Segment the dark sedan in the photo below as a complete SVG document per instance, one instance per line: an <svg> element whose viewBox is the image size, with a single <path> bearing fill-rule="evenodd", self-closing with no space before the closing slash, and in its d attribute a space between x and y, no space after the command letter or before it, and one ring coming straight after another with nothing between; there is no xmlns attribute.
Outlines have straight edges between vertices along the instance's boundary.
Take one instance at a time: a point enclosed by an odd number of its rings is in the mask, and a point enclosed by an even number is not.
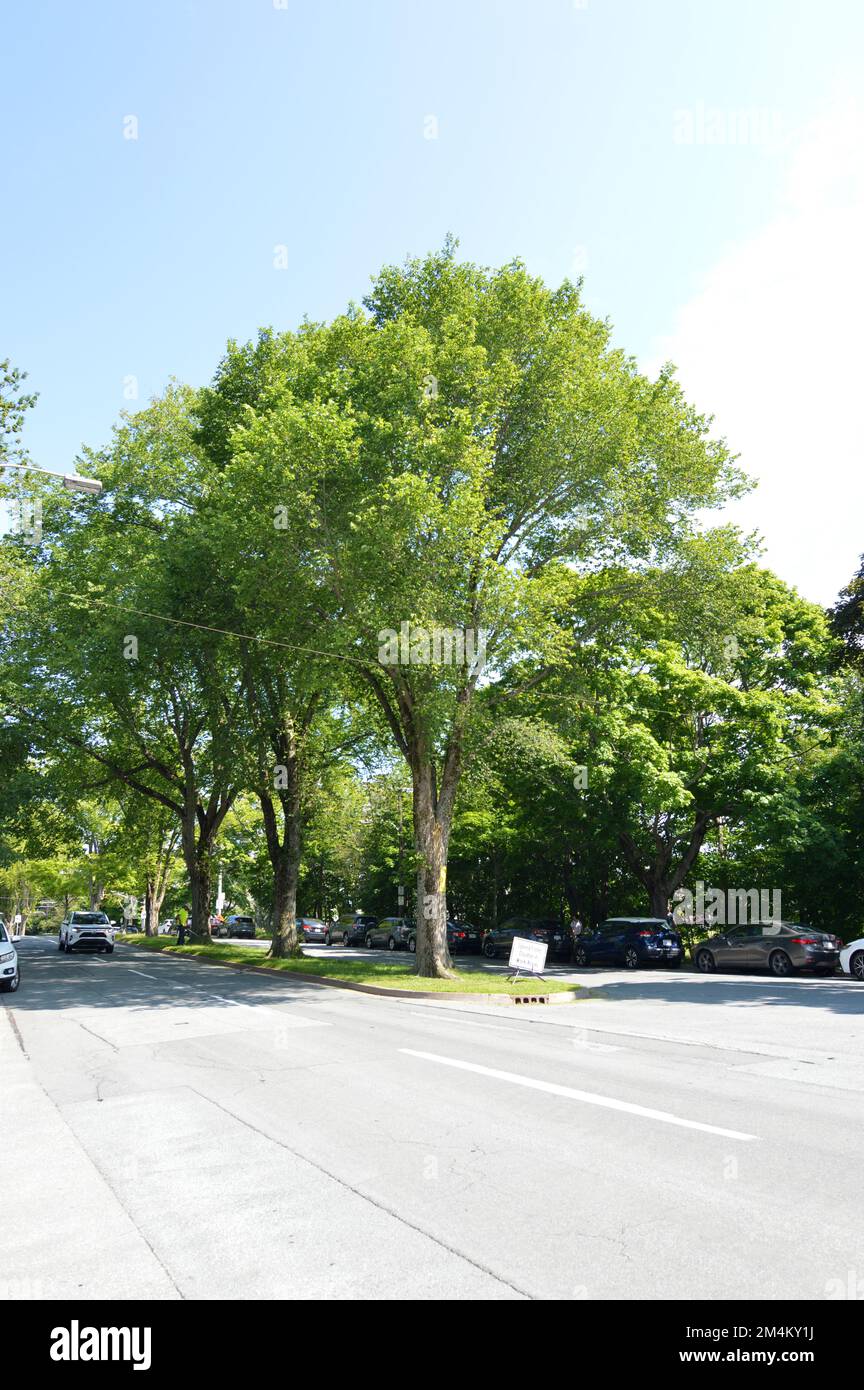
<svg viewBox="0 0 864 1390"><path fill-rule="evenodd" d="M255 925L254 918L248 915L232 914L223 923L218 933L221 936L226 936L230 938L240 938L255 939ZM218 934L214 931L214 935Z"/></svg>
<svg viewBox="0 0 864 1390"><path fill-rule="evenodd" d="M319 919L304 917L297 917L296 921L298 938L303 944L330 944L330 927Z"/></svg>
<svg viewBox="0 0 864 1390"><path fill-rule="evenodd" d="M684 959L683 943L679 933L662 918L618 918L608 920L591 932L581 934L573 946L573 959L578 966L601 965L623 965L630 970L646 964L666 964L679 968Z"/></svg>
<svg viewBox="0 0 864 1390"><path fill-rule="evenodd" d="M468 953L478 953L482 950L483 934L481 930L469 924L447 921L447 933L448 947L451 954ZM416 927L412 926L408 939L408 951L415 954L417 947L416 934Z"/></svg>
<svg viewBox="0 0 864 1390"><path fill-rule="evenodd" d="M483 932L472 924L447 921L448 946L451 953L478 953L482 950Z"/></svg>
<svg viewBox="0 0 864 1390"><path fill-rule="evenodd" d="M802 924L752 924L730 927L695 946L692 953L694 964L703 974L719 970L768 971L779 978L800 971L830 975L836 972L842 943L836 936L803 925Z"/></svg>
<svg viewBox="0 0 864 1390"><path fill-rule="evenodd" d="M482 945L483 954L490 959L509 956L514 936L545 943L547 947L547 959L567 959L570 953L570 941L567 929L558 920L515 917L507 920L498 927L488 930L484 935Z"/></svg>

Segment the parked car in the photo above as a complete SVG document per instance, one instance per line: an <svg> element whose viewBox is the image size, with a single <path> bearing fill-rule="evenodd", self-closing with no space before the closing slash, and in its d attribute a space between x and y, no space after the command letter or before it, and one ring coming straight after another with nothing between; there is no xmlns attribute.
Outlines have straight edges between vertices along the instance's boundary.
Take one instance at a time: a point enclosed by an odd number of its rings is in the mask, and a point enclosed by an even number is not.
<svg viewBox="0 0 864 1390"><path fill-rule="evenodd" d="M113 952L115 928L106 914L100 911L81 911L72 911L61 925L58 940L58 949L70 953L76 949L100 951L109 954Z"/></svg>
<svg viewBox="0 0 864 1390"><path fill-rule="evenodd" d="M467 923L448 921L447 925L448 945L451 953L478 953L482 950L483 934L481 929Z"/></svg>
<svg viewBox="0 0 864 1390"><path fill-rule="evenodd" d="M349 913L341 916L331 928L331 939L340 942L344 946L361 946L365 944L367 931L377 925L378 918L372 915Z"/></svg>
<svg viewBox="0 0 864 1390"><path fill-rule="evenodd" d="M766 970L778 977L787 976L800 970L832 975L836 970L842 942L836 936L799 924L750 924L731 927L696 945L692 952L694 964L704 974L718 970Z"/></svg>
<svg viewBox="0 0 864 1390"><path fill-rule="evenodd" d="M659 963L679 967L684 959L683 943L679 933L662 918L621 918L607 920L594 930L581 933L573 947L573 960L579 966L602 965L622 965L629 969L635 969L644 964Z"/></svg>
<svg viewBox="0 0 864 1390"><path fill-rule="evenodd" d="M0 918L0 989L4 992L14 992L18 990L21 978L19 958L15 947L20 938L10 933L5 923L4 919Z"/></svg>
<svg viewBox="0 0 864 1390"><path fill-rule="evenodd" d="M858 938L841 949L839 956L840 965L844 972L852 976L859 981L864 982L864 938Z"/></svg>
<svg viewBox="0 0 864 1390"><path fill-rule="evenodd" d="M299 939L306 944L322 944L329 945L331 939L329 926L319 919L308 917L297 917L296 922Z"/></svg>
<svg viewBox="0 0 864 1390"><path fill-rule="evenodd" d="M498 927L487 930L482 939L482 951L487 958L494 959L500 956L509 956L514 935L547 944L547 960L569 957L570 951L569 935L564 926L557 920L514 917L506 920Z"/></svg>
<svg viewBox="0 0 864 1390"><path fill-rule="evenodd" d="M213 933L214 937L217 933L221 937L255 939L255 925L254 918L248 915L232 914L227 917Z"/></svg>
<svg viewBox="0 0 864 1390"><path fill-rule="evenodd" d="M483 938L483 932L478 928L466 923L459 923L447 920L447 933L448 947L451 954L464 953L478 953L482 950ZM409 952L416 953L416 926L412 924L407 943Z"/></svg>
<svg viewBox="0 0 864 1390"><path fill-rule="evenodd" d="M414 929L413 924L408 919L397 917L388 917L379 920L376 925L367 929L365 937L365 944L367 948L382 946L390 950L408 949L410 937Z"/></svg>

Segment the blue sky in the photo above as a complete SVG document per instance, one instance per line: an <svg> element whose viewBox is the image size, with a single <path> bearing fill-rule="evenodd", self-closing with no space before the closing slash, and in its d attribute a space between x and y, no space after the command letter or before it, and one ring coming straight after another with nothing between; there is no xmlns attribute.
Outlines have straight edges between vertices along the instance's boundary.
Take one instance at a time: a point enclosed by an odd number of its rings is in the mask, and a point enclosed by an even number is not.
<svg viewBox="0 0 864 1390"><path fill-rule="evenodd" d="M0 77L4 145L0 351L26 370L41 397L26 434L33 458L45 467L69 469L80 444L102 445L120 411L144 402L173 376L197 384L210 378L227 338L332 315L362 296L379 265L439 246L451 230L468 258L495 264L517 255L552 283L583 272L589 306L613 321L616 340L649 364L671 353L698 405L709 410L764 486L739 518L766 533L769 561L808 596L827 603L851 574L864 543L847 490L864 476L844 374L802 368L856 347L860 255L851 254L860 226L861 111L864 7L850 1L707 0L537 0L531 4L507 0L138 0L42 0L5 9ZM811 420L777 432L778 416L803 407ZM829 460L812 458L825 444L825 415L833 421ZM813 463L825 512L814 522ZM810 302L806 314L785 312L801 296ZM285 270L274 267L275 248L284 247Z"/></svg>

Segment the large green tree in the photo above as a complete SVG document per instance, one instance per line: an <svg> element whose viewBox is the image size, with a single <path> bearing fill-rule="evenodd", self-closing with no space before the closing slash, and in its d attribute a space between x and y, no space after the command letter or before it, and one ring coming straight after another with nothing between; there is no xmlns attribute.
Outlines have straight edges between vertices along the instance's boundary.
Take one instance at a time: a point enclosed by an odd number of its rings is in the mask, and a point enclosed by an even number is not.
<svg viewBox="0 0 864 1390"><path fill-rule="evenodd" d="M446 940L446 871L451 830L477 688L504 678L512 663L530 657L537 679L562 656L561 629L554 616L571 571L664 556L675 548L699 509L717 504L742 485L728 454L684 399L670 369L651 381L611 344L609 327L589 314L572 284L551 291L516 262L494 272L459 262L451 244L442 253L381 272L365 302L328 326L316 326L230 352L217 388L233 426L224 431L224 485L237 493L236 514L255 519L259 539L273 534L275 508L283 507L285 556L299 557L312 580L322 642L334 645L375 702L410 772L417 862L418 968L423 975L445 975L450 969Z"/></svg>

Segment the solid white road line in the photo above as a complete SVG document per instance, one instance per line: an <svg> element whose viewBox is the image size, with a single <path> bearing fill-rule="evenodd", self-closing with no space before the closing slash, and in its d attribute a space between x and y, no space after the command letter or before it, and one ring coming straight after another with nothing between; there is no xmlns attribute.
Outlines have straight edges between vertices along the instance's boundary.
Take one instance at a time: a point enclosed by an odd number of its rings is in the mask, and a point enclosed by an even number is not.
<svg viewBox="0 0 864 1390"><path fill-rule="evenodd" d="M127 967L129 973L134 973L148 979L156 979L157 977L131 967Z"/></svg>
<svg viewBox="0 0 864 1390"><path fill-rule="evenodd" d="M700 1131L738 1141L754 1141L757 1136L687 1119L662 1111L513 1073L426 1052L409 1049L398 1049L404 1054L551 1094L681 1127Z"/></svg>

